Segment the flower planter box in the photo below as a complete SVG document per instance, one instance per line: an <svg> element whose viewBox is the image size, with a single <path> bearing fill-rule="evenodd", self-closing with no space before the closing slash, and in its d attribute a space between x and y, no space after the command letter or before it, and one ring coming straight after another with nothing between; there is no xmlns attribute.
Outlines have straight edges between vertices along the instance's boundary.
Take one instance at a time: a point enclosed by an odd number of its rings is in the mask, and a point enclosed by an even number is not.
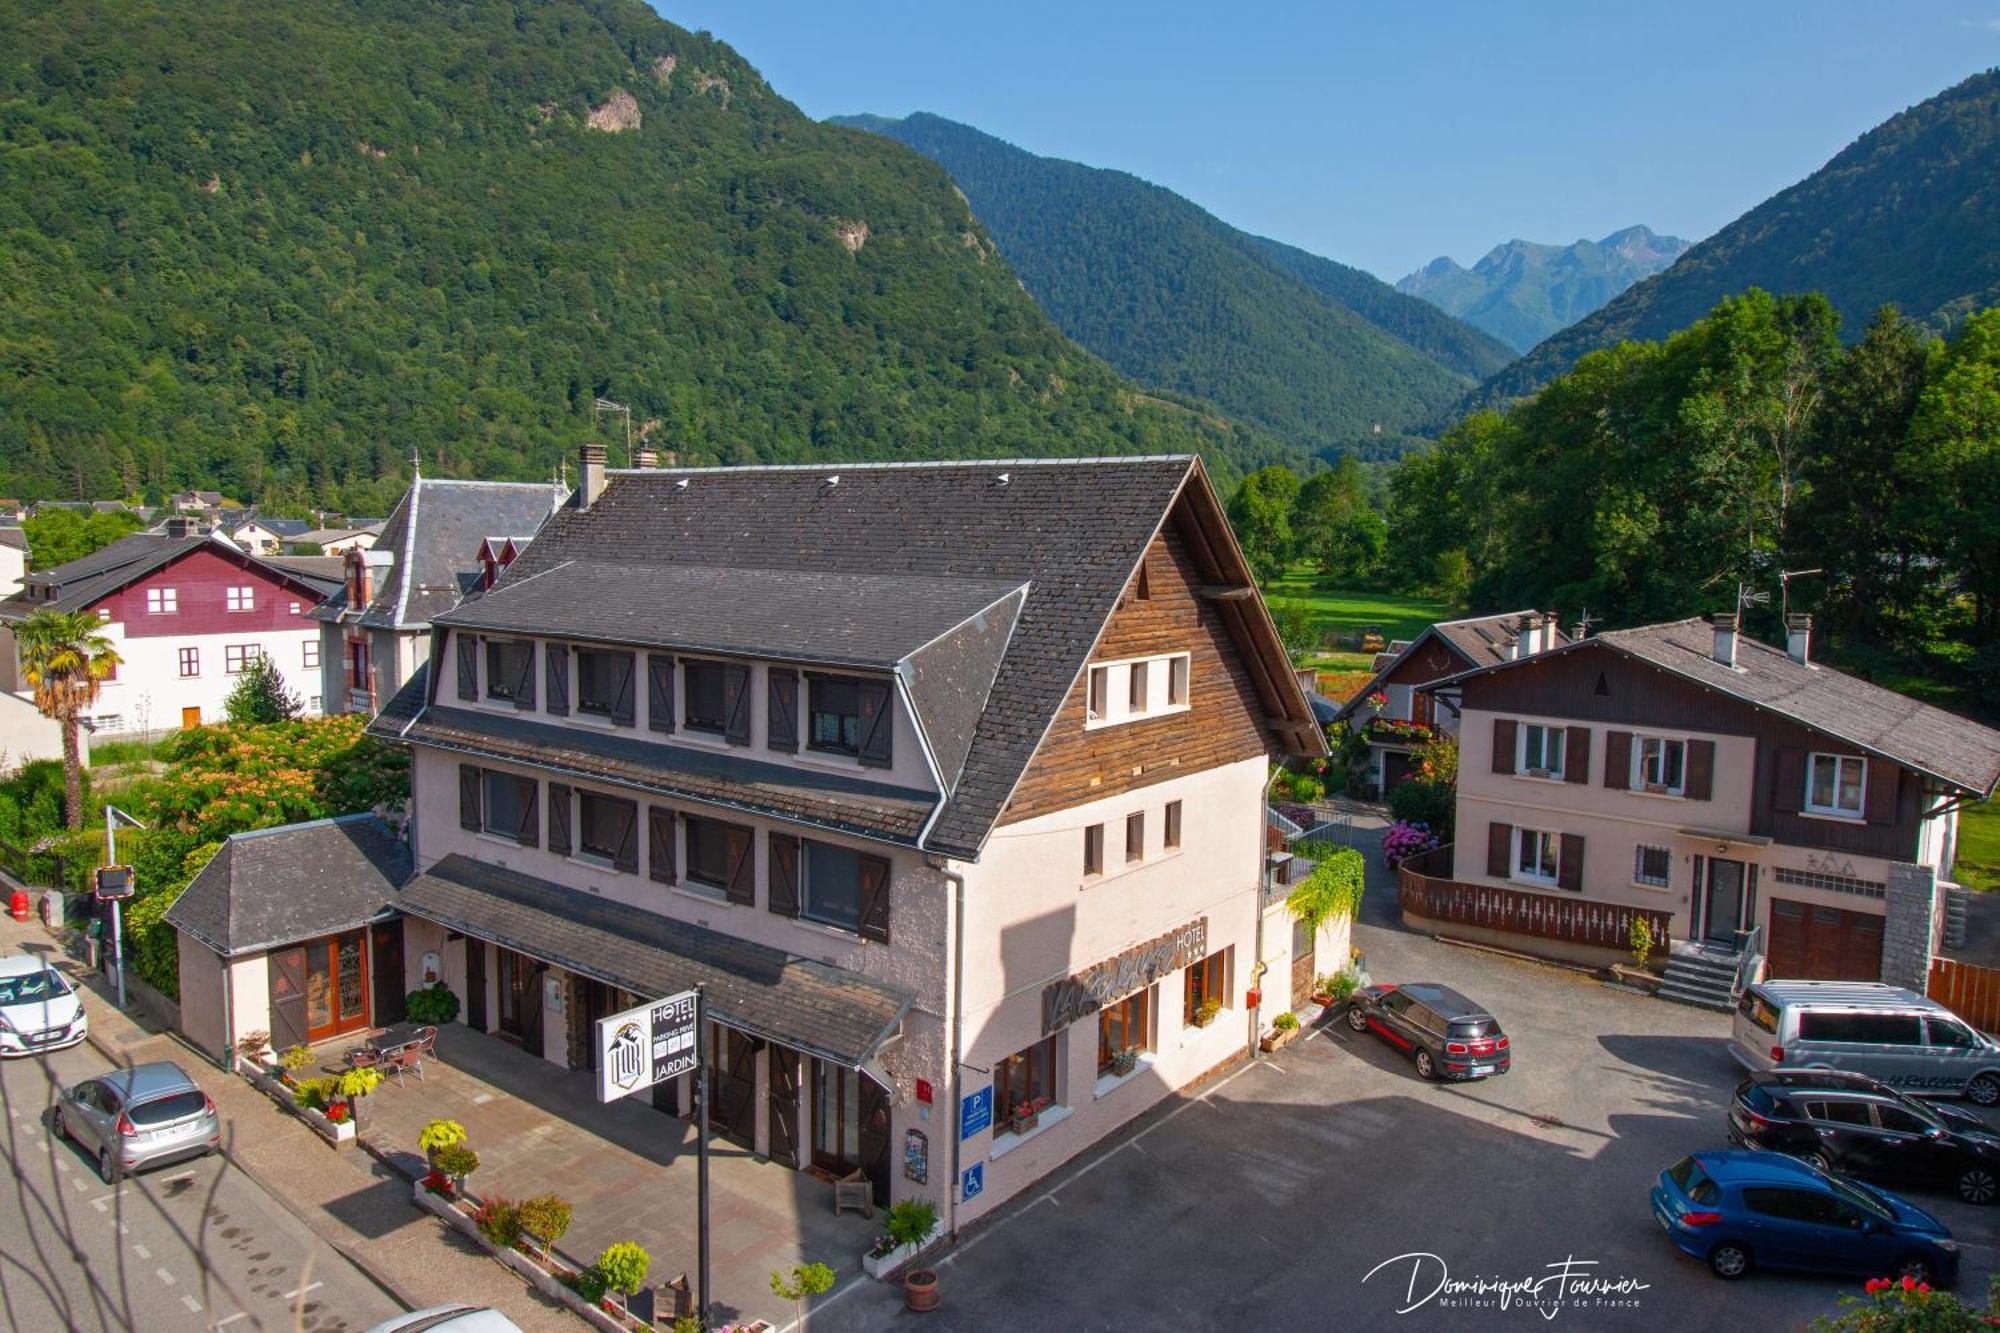
<svg viewBox="0 0 2000 1333"><path fill-rule="evenodd" d="M895 1247L880 1257L864 1254L861 1261L863 1269L871 1277L879 1281L887 1281L890 1274L901 1268L940 1239L943 1233L943 1222L940 1218L921 1241Z"/></svg>
<svg viewBox="0 0 2000 1333"><path fill-rule="evenodd" d="M1261 1038L1259 1045L1263 1052L1270 1053L1282 1048L1296 1038L1300 1029L1295 1028L1288 1030L1275 1030Z"/></svg>
<svg viewBox="0 0 2000 1333"><path fill-rule="evenodd" d="M516 1249L501 1249L485 1237L463 1205L463 1198L449 1199L430 1193L420 1182L413 1185L413 1197L418 1207L443 1219L497 1259L512 1269L538 1291L560 1302L592 1326L610 1333L631 1333L645 1327L625 1314L612 1312L587 1301L535 1258Z"/></svg>
<svg viewBox="0 0 2000 1333"><path fill-rule="evenodd" d="M298 1106L293 1099L293 1089L277 1073L240 1059L237 1067L239 1073L287 1111L304 1122L336 1149L355 1143L357 1131L352 1115L339 1122L332 1121L322 1112Z"/></svg>

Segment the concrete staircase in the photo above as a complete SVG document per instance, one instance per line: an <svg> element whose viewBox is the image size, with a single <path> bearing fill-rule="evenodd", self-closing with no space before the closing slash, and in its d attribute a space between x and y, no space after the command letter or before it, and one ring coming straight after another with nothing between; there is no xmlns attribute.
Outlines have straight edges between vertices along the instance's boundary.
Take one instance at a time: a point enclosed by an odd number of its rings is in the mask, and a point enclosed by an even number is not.
<svg viewBox="0 0 2000 1333"><path fill-rule="evenodd" d="M1944 946L1953 949L1963 948L1966 940L1968 901L1968 891L1962 884L1946 883Z"/></svg>
<svg viewBox="0 0 2000 1333"><path fill-rule="evenodd" d="M1717 950L1701 950L1680 946L1673 950L1658 993L1659 997L1679 1003L1720 1012L1731 1012L1734 1007L1732 992L1737 963L1736 956Z"/></svg>

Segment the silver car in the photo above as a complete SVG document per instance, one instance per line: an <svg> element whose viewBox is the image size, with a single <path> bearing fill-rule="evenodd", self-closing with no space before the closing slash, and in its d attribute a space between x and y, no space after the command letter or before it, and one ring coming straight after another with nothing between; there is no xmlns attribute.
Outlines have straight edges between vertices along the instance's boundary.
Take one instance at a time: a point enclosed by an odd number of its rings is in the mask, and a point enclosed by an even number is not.
<svg viewBox="0 0 2000 1333"><path fill-rule="evenodd" d="M51 1131L58 1138L67 1138L95 1156L101 1176L110 1183L123 1174L167 1162L201 1156L220 1149L220 1123L213 1102L175 1063L158 1062L109 1072L77 1083L63 1091L53 1112Z"/></svg>
<svg viewBox="0 0 2000 1333"><path fill-rule="evenodd" d="M1981 1106L2000 1104L2000 1046L1936 1001L1909 990L1879 983L1806 980L1777 980L1758 983L1745 989L1734 1015L1730 1052L1740 1064L1754 1072L1771 1068L1833 1069L1863 1073L1902 1092L1925 1097L1964 1097Z"/></svg>

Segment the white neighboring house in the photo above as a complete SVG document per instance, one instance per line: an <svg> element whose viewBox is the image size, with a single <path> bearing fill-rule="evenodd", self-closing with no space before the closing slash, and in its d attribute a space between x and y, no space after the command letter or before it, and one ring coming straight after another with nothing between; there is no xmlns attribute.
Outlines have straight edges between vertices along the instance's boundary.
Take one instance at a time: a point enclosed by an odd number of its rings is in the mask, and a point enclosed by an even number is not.
<svg viewBox="0 0 2000 1333"><path fill-rule="evenodd" d="M242 671L258 657L271 657L310 715L320 712L319 628L309 614L334 586L330 581L251 556L223 538L195 535L190 520L172 519L162 533L133 534L76 561L27 575L23 589L0 602L0 687L25 699L30 696L20 671L13 627L39 611L96 611L122 663L85 721L95 732L160 731L220 721L224 703Z"/></svg>
<svg viewBox="0 0 2000 1333"><path fill-rule="evenodd" d="M350 549L366 551L374 546L382 528L381 524L374 525L310 529L286 540L289 546L301 548L317 548L319 553L330 556L343 554Z"/></svg>

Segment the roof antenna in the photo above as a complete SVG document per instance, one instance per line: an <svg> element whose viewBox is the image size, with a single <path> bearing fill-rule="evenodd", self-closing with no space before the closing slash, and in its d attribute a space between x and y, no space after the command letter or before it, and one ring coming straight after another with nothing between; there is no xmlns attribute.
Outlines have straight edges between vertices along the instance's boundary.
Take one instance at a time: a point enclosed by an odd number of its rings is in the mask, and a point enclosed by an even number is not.
<svg viewBox="0 0 2000 1333"><path fill-rule="evenodd" d="M1805 569L1781 571L1781 610L1785 624L1789 625L1789 583L1793 578L1811 575L1819 575L1825 572L1822 568Z"/></svg>
<svg viewBox="0 0 2000 1333"><path fill-rule="evenodd" d="M1582 610L1572 637L1576 640L1580 641L1586 638L1590 629L1595 622L1594 618L1586 605Z"/></svg>

